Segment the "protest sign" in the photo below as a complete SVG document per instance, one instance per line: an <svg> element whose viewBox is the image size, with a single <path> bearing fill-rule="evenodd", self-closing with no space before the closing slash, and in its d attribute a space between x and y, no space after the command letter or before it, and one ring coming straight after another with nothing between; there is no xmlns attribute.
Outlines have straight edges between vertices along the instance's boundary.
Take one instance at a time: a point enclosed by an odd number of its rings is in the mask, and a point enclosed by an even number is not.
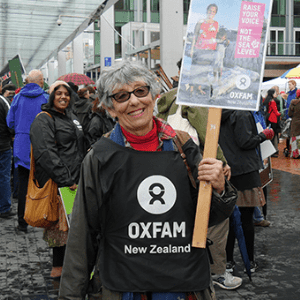
<svg viewBox="0 0 300 300"><path fill-rule="evenodd" d="M270 16L270 9L272 0L260 0L255 2L235 0L229 1L217 1L213 3L205 0L192 0L190 6L186 40L182 67L181 69L176 103L182 105L210 107L208 115L205 144L203 158L216 157L216 151L218 143L221 117L221 108L247 110L258 110L260 101L260 85L263 75L266 50L266 37ZM192 245L196 247L205 248L212 190L212 185L208 182L200 182Z"/></svg>
<svg viewBox="0 0 300 300"><path fill-rule="evenodd" d="M61 197L64 209L64 213L65 212L68 225L68 227L70 227L71 217L73 206L77 190L72 190L68 187L58 188L60 196Z"/></svg>
<svg viewBox="0 0 300 300"><path fill-rule="evenodd" d="M263 76L266 47L266 39L272 1L268 0L259 0L254 2L237 0L227 1L208 1L192 0L189 13L186 41L176 104L246 110L258 110L260 97L260 85Z"/></svg>
<svg viewBox="0 0 300 300"><path fill-rule="evenodd" d="M22 71L22 67L21 62L19 58L19 56L17 56L11 60L9 60L9 67L11 78L12 83L14 84L19 88L23 86Z"/></svg>

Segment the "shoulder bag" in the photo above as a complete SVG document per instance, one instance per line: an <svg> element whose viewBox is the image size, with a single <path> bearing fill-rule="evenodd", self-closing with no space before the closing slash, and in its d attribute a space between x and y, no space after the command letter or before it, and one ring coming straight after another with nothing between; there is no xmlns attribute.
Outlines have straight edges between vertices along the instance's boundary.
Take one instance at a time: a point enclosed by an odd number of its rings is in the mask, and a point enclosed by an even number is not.
<svg viewBox="0 0 300 300"><path fill-rule="evenodd" d="M27 193L26 198L26 202L24 218L26 222L30 225L34 227L39 227L46 228L51 226L54 222L58 220L59 215L58 206L58 190L57 185L51 178L47 181L43 187L40 187L35 177L35 160L33 154L32 145L31 148L31 161L30 170ZM53 117L47 113L51 118Z"/></svg>

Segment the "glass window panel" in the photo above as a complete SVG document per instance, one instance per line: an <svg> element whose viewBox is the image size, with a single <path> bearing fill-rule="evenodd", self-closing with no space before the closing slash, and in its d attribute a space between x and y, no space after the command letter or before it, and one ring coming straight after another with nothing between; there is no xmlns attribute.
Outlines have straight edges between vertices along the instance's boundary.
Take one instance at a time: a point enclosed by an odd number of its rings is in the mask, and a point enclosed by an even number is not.
<svg viewBox="0 0 300 300"><path fill-rule="evenodd" d="M159 10L159 0L151 0L151 11L156 12L160 11Z"/></svg>
<svg viewBox="0 0 300 300"><path fill-rule="evenodd" d="M300 0L296 0L292 1L294 2L294 16L299 16L300 14Z"/></svg>
<svg viewBox="0 0 300 300"><path fill-rule="evenodd" d="M276 55L276 44L270 44L270 55Z"/></svg>
<svg viewBox="0 0 300 300"><path fill-rule="evenodd" d="M276 40L276 31L272 31L274 30L270 31L270 40L271 42L275 42Z"/></svg>
<svg viewBox="0 0 300 300"><path fill-rule="evenodd" d="M295 47L295 55L300 55L300 31L296 31L295 34L295 42L296 40Z"/></svg>

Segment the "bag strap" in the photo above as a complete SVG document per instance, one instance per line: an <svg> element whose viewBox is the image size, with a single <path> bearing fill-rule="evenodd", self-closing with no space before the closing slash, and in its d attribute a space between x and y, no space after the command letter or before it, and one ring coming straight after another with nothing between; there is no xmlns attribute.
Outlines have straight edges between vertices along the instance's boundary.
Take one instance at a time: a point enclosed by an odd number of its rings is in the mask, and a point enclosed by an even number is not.
<svg viewBox="0 0 300 300"><path fill-rule="evenodd" d="M183 152L182 145L184 145L190 137L187 133L183 132L184 131L174 130L176 131L176 135L173 139L179 151L185 165L187 169L189 178L191 182L193 187L196 189L196 183L192 175L191 169L190 168L187 162L185 153Z"/></svg>

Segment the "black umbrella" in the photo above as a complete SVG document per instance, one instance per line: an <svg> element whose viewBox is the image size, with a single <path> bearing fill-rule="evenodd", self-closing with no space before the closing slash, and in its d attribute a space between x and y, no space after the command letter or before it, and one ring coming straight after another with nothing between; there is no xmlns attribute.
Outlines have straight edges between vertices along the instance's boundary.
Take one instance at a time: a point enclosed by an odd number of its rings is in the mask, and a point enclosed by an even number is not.
<svg viewBox="0 0 300 300"><path fill-rule="evenodd" d="M250 266L250 262L246 246L246 244L243 230L242 226L241 217L241 215L237 205L235 208L231 216L231 219L235 234L236 238L237 238L240 251L246 270L247 273L249 277L250 281L252 281L251 276Z"/></svg>

